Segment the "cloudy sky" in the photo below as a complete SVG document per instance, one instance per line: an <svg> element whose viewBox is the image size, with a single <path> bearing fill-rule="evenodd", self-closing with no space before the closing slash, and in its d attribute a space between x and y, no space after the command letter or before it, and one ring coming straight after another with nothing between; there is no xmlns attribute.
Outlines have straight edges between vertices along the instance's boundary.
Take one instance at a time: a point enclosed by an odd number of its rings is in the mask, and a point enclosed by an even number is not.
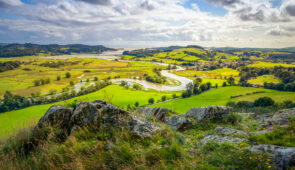
<svg viewBox="0 0 295 170"><path fill-rule="evenodd" d="M209 46L258 47L286 47L295 46L295 0L0 0L0 42L14 43L13 42L23 43L27 42L45 44L56 43L60 44L79 43L94 45L101 44L108 46L125 47L143 47L177 45L186 45L190 44L195 45Z"/></svg>

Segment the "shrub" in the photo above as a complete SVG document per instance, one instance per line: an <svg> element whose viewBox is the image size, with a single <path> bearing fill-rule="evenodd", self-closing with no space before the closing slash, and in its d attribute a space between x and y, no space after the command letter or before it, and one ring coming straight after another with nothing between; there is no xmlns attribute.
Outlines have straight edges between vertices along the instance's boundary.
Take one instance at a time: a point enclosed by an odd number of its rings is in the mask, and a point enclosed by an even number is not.
<svg viewBox="0 0 295 170"><path fill-rule="evenodd" d="M230 114L224 117L223 120L224 123L229 123L233 125L237 124L237 123L242 121L242 117L239 115L234 113L230 113Z"/></svg>
<svg viewBox="0 0 295 170"><path fill-rule="evenodd" d="M162 101L166 101L167 97L166 96L162 96L161 100L162 98Z"/></svg>
<svg viewBox="0 0 295 170"><path fill-rule="evenodd" d="M254 106L259 107L273 106L275 102L274 101L274 100L269 97L262 97L254 101Z"/></svg>
<svg viewBox="0 0 295 170"><path fill-rule="evenodd" d="M71 76L71 75L68 71L65 75L66 78L70 78Z"/></svg>
<svg viewBox="0 0 295 170"><path fill-rule="evenodd" d="M149 104L153 104L155 102L154 98L150 98L148 101Z"/></svg>

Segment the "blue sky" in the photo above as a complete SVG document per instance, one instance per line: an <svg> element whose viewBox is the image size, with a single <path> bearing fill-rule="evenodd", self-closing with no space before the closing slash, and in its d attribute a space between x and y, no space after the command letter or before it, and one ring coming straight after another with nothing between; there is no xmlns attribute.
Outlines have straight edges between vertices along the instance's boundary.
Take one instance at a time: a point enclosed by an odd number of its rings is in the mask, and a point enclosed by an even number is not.
<svg viewBox="0 0 295 170"><path fill-rule="evenodd" d="M295 46L295 0L0 0L0 43L12 43L16 42L21 43L27 43L25 42L47 44L53 43L64 44L74 43L93 44L101 44L109 46L138 46L143 47L177 45L227 46L248 47L280 47Z"/></svg>
<svg viewBox="0 0 295 170"><path fill-rule="evenodd" d="M185 8L190 8L190 9L192 8L192 4L197 4L200 10L200 11L207 12L213 15L219 16L223 16L229 12L224 8L222 6L209 3L207 1L203 0L189 0L185 2L184 5Z"/></svg>

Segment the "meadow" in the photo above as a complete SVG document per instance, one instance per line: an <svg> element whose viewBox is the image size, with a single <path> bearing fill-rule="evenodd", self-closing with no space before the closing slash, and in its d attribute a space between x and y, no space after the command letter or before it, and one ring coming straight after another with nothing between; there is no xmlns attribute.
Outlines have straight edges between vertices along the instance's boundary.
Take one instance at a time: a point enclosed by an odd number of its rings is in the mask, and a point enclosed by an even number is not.
<svg viewBox="0 0 295 170"><path fill-rule="evenodd" d="M76 58L60 60L55 60L43 58L14 58L9 60L7 59L1 59L1 61L18 61L22 62L21 67L16 69L7 71L0 73L0 96L4 94L5 91L9 90L14 94L18 94L22 96L29 96L33 93L48 94L51 90L55 90L58 92L63 90L61 89L68 87L71 81L75 83L81 80L86 81L87 79L92 80L96 77L101 80L104 79L113 78L117 77L126 78L142 76L145 74L154 75L153 68L166 68L162 66L149 63L139 62L122 62L98 59L88 59ZM51 83L40 86L34 86L34 80L47 79L48 77ZM50 63L57 63L60 62L66 64L56 67L48 67L43 64ZM70 72L71 76L70 78L65 78L65 73ZM57 80L57 76L61 76L61 80Z"/></svg>
<svg viewBox="0 0 295 170"><path fill-rule="evenodd" d="M277 67L275 66L280 67L278 66L287 67L295 67L295 65L293 64L279 63L263 62L257 62L255 63L247 66L250 67L264 68L268 68Z"/></svg>
<svg viewBox="0 0 295 170"><path fill-rule="evenodd" d="M181 76L188 77L197 77L213 79L218 78L222 79L222 78L226 77L230 77L230 76L234 77L238 77L240 72L236 70L229 68L223 68L221 69L217 69L209 71L204 71L188 70L178 71L174 71L174 74Z"/></svg>
<svg viewBox="0 0 295 170"><path fill-rule="evenodd" d="M79 102L82 101L86 101L103 100L111 103L121 108L125 109L129 106L134 107L136 102L138 102L140 106L148 104L148 100L153 97L157 101L161 100L162 96L167 96L167 99L172 98L173 93L180 97L180 92L169 92L169 93L153 91L140 91L132 89L127 89L124 87L117 85L111 85L107 87L96 92L64 101L50 104L33 106L24 109L7 112L0 114L0 138L7 138L11 134L21 128L30 126L35 124L45 113L52 105L59 105L57 104L65 105L69 104L76 100Z"/></svg>
<svg viewBox="0 0 295 170"><path fill-rule="evenodd" d="M263 76L259 76L253 79L249 79L248 82L248 83L262 86L265 84L263 83L272 83L277 84L281 82L281 80L277 78L273 75L261 75Z"/></svg>
<svg viewBox="0 0 295 170"><path fill-rule="evenodd" d="M230 100L235 102L240 101L253 101L261 97L266 97L264 96L270 97L277 102L281 103L287 100L295 101L295 92L284 92L272 90L261 88L245 87L231 86L226 87L221 87L216 89L212 89L199 95L194 96L187 98L183 98L165 102L164 103L156 104L149 107L161 107L168 108L176 112L181 113L186 113L190 108L195 107L201 107L213 105L226 105ZM254 92L259 92L262 91L264 92L262 93L251 94ZM231 98L231 96L240 96L241 97Z"/></svg>
<svg viewBox="0 0 295 170"><path fill-rule="evenodd" d="M127 55L121 55L121 59L124 60L148 61L154 61L168 64L183 65L191 64L193 62L216 62L217 60L226 61L234 61L239 59L239 57L238 56L226 53L218 52L213 52L209 51L199 48L193 48L187 47L189 48L185 48L175 49L169 52L160 52L156 53L152 56L144 57L138 57ZM216 60L214 61L211 60Z"/></svg>

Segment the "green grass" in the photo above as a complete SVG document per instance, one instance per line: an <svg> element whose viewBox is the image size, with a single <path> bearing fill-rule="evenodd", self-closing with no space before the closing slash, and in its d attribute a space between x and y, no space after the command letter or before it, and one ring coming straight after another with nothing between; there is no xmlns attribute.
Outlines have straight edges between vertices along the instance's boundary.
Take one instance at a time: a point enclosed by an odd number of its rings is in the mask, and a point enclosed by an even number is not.
<svg viewBox="0 0 295 170"><path fill-rule="evenodd" d="M278 145L282 146L295 147L295 142L294 144L295 138L295 118L292 118L290 122L288 127L281 128L279 127L275 128L275 130L269 133L264 134L255 136L251 136L249 139L256 142L260 144L267 144Z"/></svg>
<svg viewBox="0 0 295 170"><path fill-rule="evenodd" d="M121 86L117 85L111 85L107 87L96 92L64 101L51 104L34 106L19 110L12 111L3 113L0 113L0 138L5 138L14 132L23 127L27 127L35 123L44 115L51 105L60 104L65 105L77 99L79 101L89 101L100 100L111 101L113 104L125 109L126 109L128 105L134 106L135 102L139 102L139 106L148 104L148 99L154 97L155 101L160 100L162 96L166 95L170 99L174 93L170 92L169 93L152 91L138 91L131 89L127 89ZM175 94L180 95L177 91Z"/></svg>
<svg viewBox="0 0 295 170"><path fill-rule="evenodd" d="M0 96L4 94L8 90L15 94L23 96L29 96L33 93L37 93L40 92L41 94L48 93L52 89L59 91L68 86L70 81L78 82L81 75L84 75L83 78L85 81L88 77L91 81L96 76L100 79L105 79L109 77L113 78L117 76L124 78L143 76L144 74L155 75L153 71L153 67L164 68L166 66L161 66L149 63L139 62L120 62L97 59L73 59L57 60L63 62L78 62L77 64L65 66L62 66L58 68L52 68L41 66L39 65L45 62L57 61L49 59L27 58L13 58L10 60L24 62L20 67L14 70L7 71L0 73ZM45 78L50 78L51 82L50 84L34 87L34 80L39 80ZM64 76L66 72L70 72L72 76L71 78L67 79ZM61 81L56 81L56 76L61 76ZM27 71L23 70L24 68L28 68L32 70ZM90 72L85 73L84 70L89 70ZM5 59L4 61L9 61Z"/></svg>
<svg viewBox="0 0 295 170"><path fill-rule="evenodd" d="M231 76L235 77L239 76L239 71L229 68L221 68L223 69L218 69L210 71L201 71L191 70L175 71L174 74L176 74L180 76L189 77L193 77L195 76L205 78L214 79L227 77Z"/></svg>
<svg viewBox="0 0 295 170"><path fill-rule="evenodd" d="M264 83L272 83L277 84L281 82L280 79L277 78L273 75L261 75L263 76L259 76L254 79L247 80L249 81L247 82L253 84L258 85L264 85Z"/></svg>
<svg viewBox="0 0 295 170"><path fill-rule="evenodd" d="M199 95L194 96L187 98L178 99L158 104L151 106L152 107L162 107L171 109L174 111L181 113L186 113L190 108L195 107L200 107L214 105L225 105L230 101L253 101L261 97L267 96L272 98L277 102L282 102L286 100L288 100L295 101L295 93L293 92L284 92L266 89L261 88L245 87L231 86L233 87L221 87L216 89L212 89ZM266 93L260 93L247 95L247 93L252 93L259 91L263 91ZM237 95L241 95L243 96L231 99L231 96L239 96Z"/></svg>
<svg viewBox="0 0 295 170"><path fill-rule="evenodd" d="M295 65L293 64L278 63L262 62L255 62L257 63L247 66L250 67L264 68L268 67L269 68L277 66L288 67L295 67Z"/></svg>

